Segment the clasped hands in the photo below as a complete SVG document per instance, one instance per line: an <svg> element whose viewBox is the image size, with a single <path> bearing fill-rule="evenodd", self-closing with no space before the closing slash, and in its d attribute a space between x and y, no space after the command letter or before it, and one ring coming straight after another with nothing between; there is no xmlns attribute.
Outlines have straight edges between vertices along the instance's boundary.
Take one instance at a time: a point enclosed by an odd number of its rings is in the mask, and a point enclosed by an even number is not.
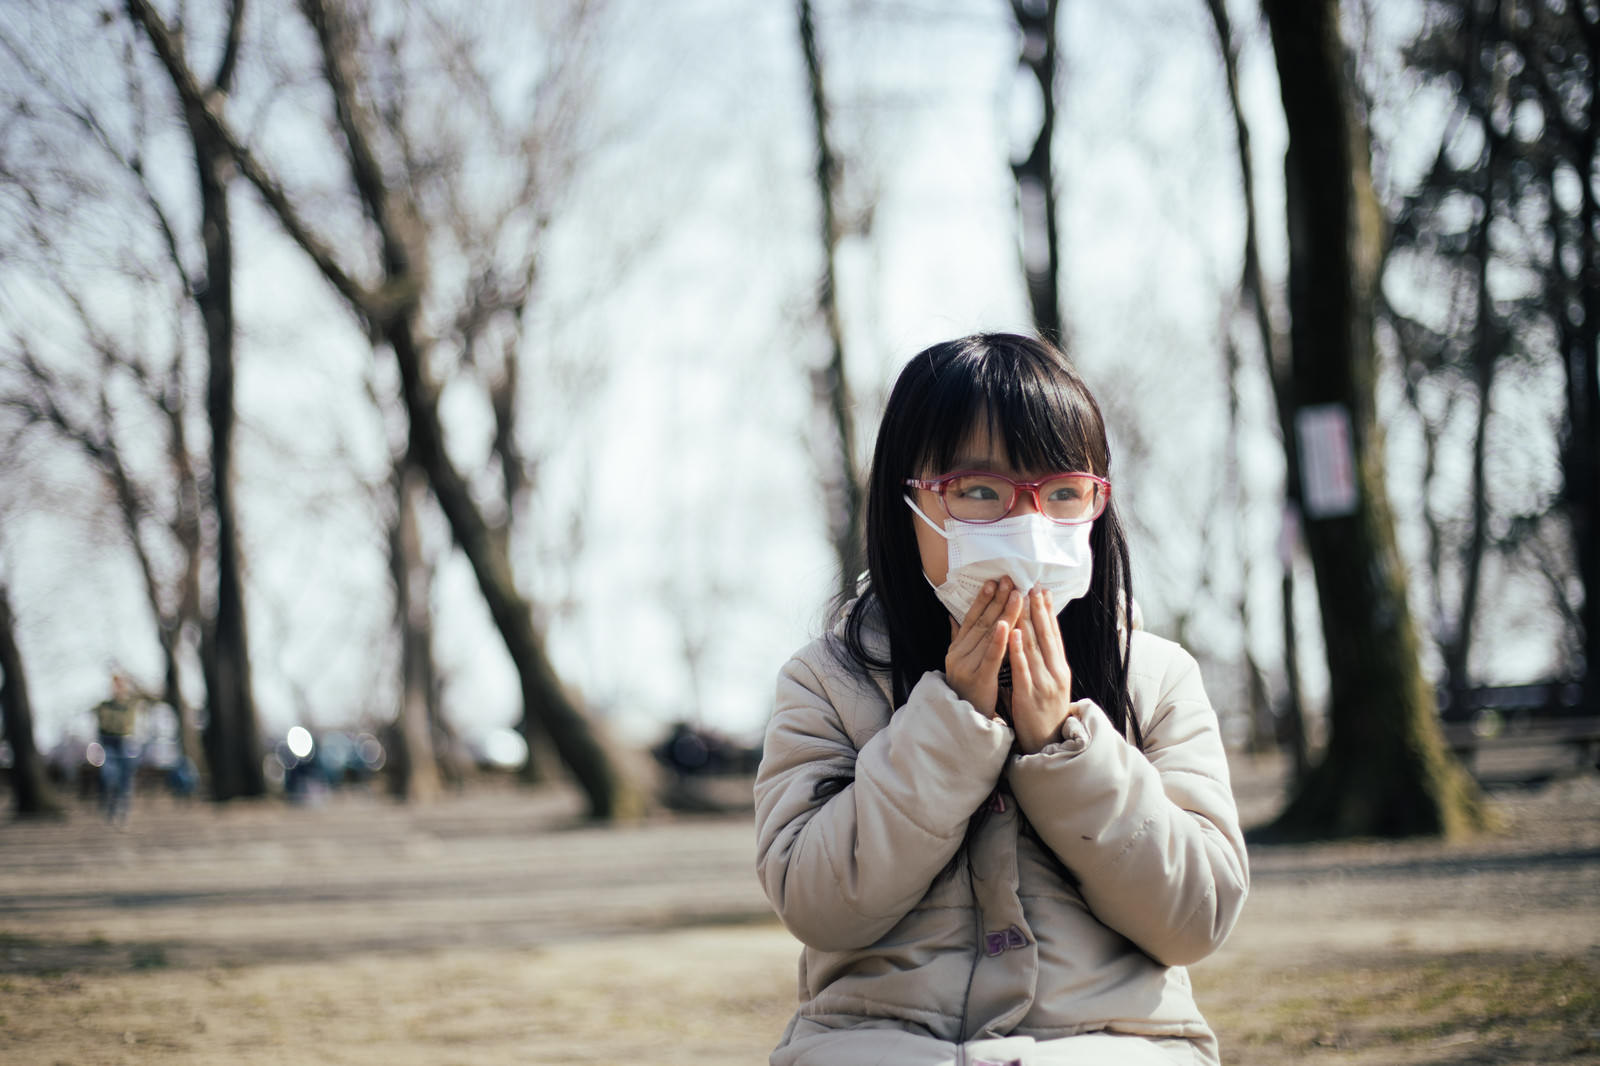
<svg viewBox="0 0 1600 1066"><path fill-rule="evenodd" d="M1066 660L1050 591L1037 588L1024 595L1008 577L986 583L961 624L951 620L952 639L945 660L945 677L955 693L988 717L999 718L1002 706L1008 706L1018 750L1029 755L1062 738L1063 725L1071 713L1071 670ZM999 677L1002 664L1009 658L1011 679L1009 697L1002 693Z"/></svg>

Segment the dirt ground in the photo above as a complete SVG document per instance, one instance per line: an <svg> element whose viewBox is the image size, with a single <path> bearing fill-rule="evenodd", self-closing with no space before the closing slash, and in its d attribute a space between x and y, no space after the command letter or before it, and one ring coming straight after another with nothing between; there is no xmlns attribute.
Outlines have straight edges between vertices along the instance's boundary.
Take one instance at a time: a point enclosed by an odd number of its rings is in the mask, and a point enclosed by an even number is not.
<svg viewBox="0 0 1600 1066"><path fill-rule="evenodd" d="M668 819L608 831L579 825L573 796L485 787L418 811L355 792L309 807L273 802L215 807L140 796L128 827L110 828L85 807L60 824L0 823L0 1064L302 1064L657 1063L714 1066L763 1062L794 1006L796 943L772 919L752 873L753 831L748 814ZM1510 766L1492 793L1506 829L1468 841L1255 847L1252 898L1229 945L1193 970L1198 995L1232 1065L1600 1063L1600 774ZM1282 793L1281 764L1238 758L1233 771L1246 825L1265 819Z"/></svg>

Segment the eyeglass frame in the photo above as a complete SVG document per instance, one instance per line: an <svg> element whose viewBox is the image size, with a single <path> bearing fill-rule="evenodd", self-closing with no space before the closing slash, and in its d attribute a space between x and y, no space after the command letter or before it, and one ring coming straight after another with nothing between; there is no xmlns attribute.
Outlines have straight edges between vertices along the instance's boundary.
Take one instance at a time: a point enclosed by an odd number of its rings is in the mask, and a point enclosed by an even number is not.
<svg viewBox="0 0 1600 1066"><path fill-rule="evenodd" d="M1057 472L1033 481L1020 481L992 471L980 470L961 470L933 479L906 478L904 483L908 486L933 492L940 498L940 505L951 519L966 524L991 524L1004 520L1016 506L1020 493L1025 492L1032 496L1037 512L1048 521L1058 525L1077 525L1091 523L1103 515L1110 502L1111 484L1108 479L1090 473L1078 471ZM949 483L958 478L975 476L994 478L1004 481L1012 486L1012 496L1003 514L993 519L966 519L955 516L950 510L945 500L945 490ZM1096 482L1102 489L1100 506L1091 517L1080 519L1055 519L1047 513L1039 492L1044 483L1064 477L1082 477Z"/></svg>

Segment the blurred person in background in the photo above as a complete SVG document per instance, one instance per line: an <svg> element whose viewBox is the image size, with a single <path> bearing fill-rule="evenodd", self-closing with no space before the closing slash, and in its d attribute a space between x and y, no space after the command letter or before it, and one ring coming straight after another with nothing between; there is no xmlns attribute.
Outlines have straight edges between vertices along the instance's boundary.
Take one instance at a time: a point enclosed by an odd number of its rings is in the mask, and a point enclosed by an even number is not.
<svg viewBox="0 0 1600 1066"><path fill-rule="evenodd" d="M117 670L111 674L111 695L94 708L98 741L105 756L100 767L103 808L108 821L124 824L128 817L139 760L139 748L135 736L139 713L144 702L134 691L126 675Z"/></svg>
<svg viewBox="0 0 1600 1066"><path fill-rule="evenodd" d="M774 1066L976 1066L1193 1066L1219 1063L1217 1041L1195 1003L1185 966L1217 950L1234 927L1248 889L1247 859L1217 720L1190 654L1138 627L1124 530L1110 499L1109 445L1100 410L1083 382L1056 348L1035 338L989 333L932 346L905 366L888 400L869 478L866 573L830 633L799 651L783 669L755 786L759 877L777 913L802 944L799 1007L770 1059Z"/></svg>

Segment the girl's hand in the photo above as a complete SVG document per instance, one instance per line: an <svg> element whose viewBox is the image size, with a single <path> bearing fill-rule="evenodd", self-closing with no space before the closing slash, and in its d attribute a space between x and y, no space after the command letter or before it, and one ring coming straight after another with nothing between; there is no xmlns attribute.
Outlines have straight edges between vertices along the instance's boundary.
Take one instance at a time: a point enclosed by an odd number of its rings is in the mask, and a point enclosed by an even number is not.
<svg viewBox="0 0 1600 1066"><path fill-rule="evenodd" d="M999 670L1007 651L1008 638L1013 632L1023 608L1022 597L1008 577L997 582L987 581L960 626L951 618L952 639L945 660L946 679L957 696L972 704L980 713L992 718L996 716Z"/></svg>
<svg viewBox="0 0 1600 1066"><path fill-rule="evenodd" d="M1066 661L1059 627L1048 590L1034 590L1027 597L1027 606L1009 638L1011 674L1010 711L1018 749L1025 754L1037 754L1045 745L1061 740L1063 724L1071 713L1071 670Z"/></svg>

